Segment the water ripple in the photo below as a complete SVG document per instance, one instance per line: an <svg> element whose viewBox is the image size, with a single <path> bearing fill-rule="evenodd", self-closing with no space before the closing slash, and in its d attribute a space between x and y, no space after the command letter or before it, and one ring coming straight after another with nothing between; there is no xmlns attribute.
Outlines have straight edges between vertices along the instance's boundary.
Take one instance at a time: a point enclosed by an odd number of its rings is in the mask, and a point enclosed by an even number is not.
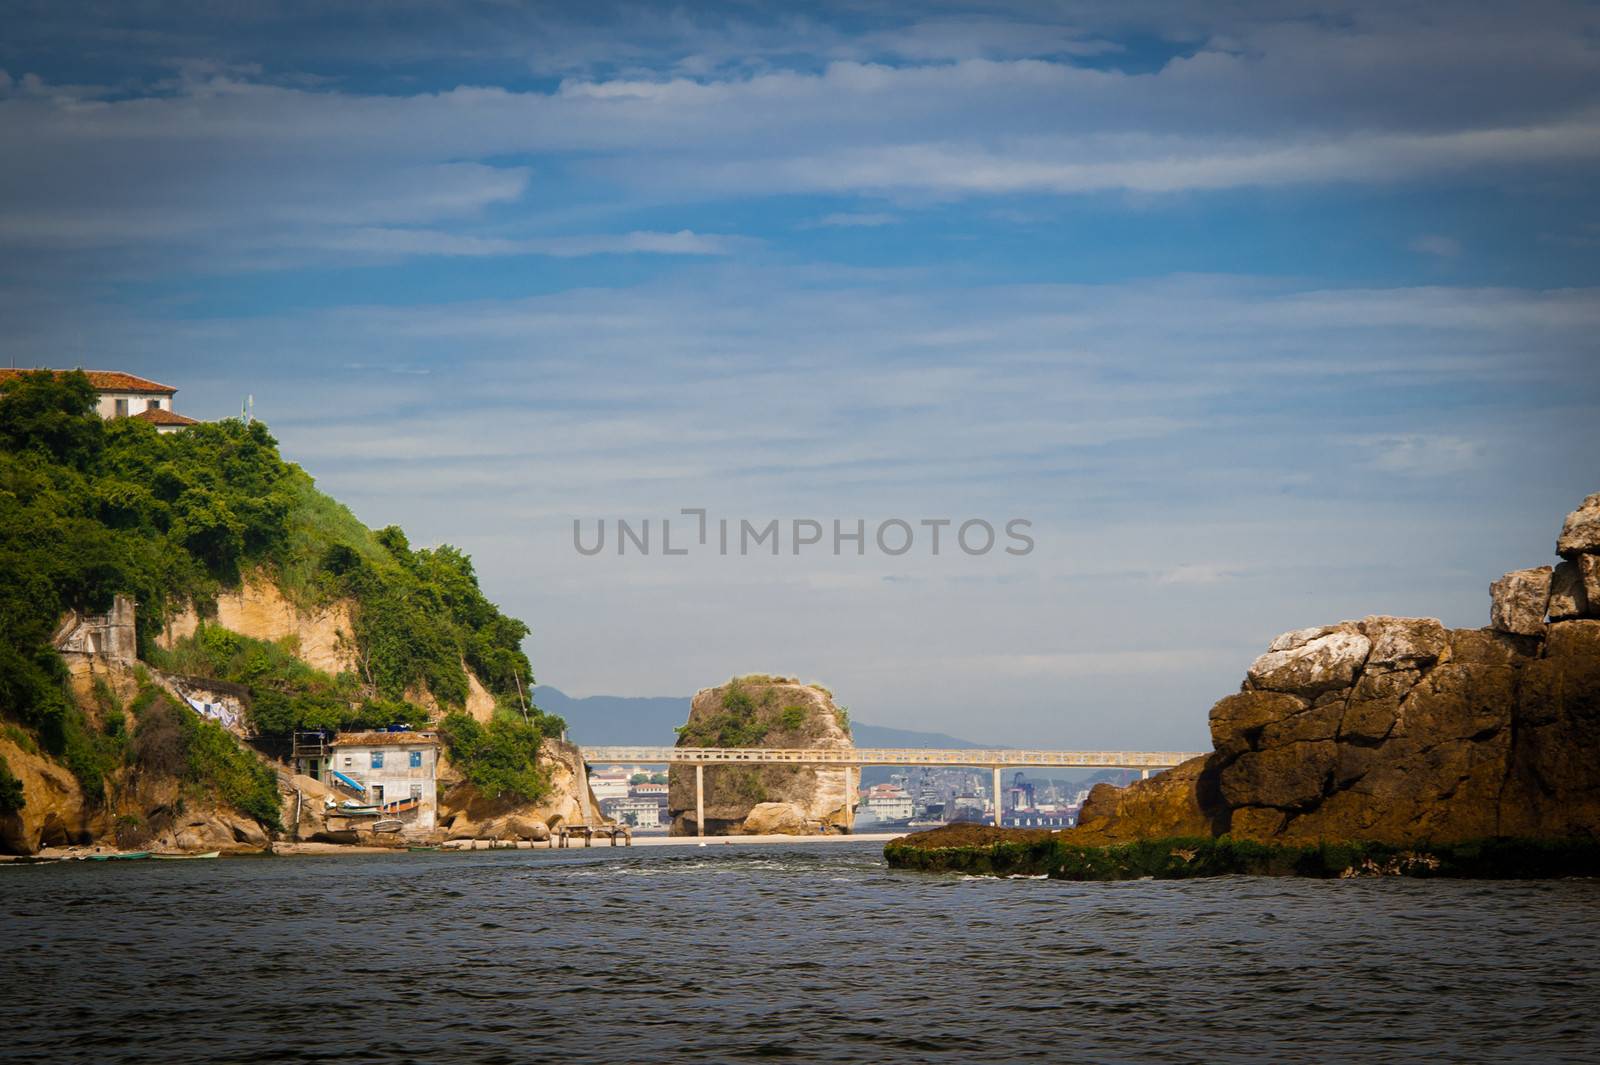
<svg viewBox="0 0 1600 1065"><path fill-rule="evenodd" d="M6 870L0 961L9 1015L6 1061L177 1062L215 1060L561 1062L786 1060L832 1063L1016 1061L1599 1061L1600 885L1592 881L1516 883L1248 879L1092 884L931 876L887 870L874 844L669 853L497 852L186 863L73 863Z"/></svg>

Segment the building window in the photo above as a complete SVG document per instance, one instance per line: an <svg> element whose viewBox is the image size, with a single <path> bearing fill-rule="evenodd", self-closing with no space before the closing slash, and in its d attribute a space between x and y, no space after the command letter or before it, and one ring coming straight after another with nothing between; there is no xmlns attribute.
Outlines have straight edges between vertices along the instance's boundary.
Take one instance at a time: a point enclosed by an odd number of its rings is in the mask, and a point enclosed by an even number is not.
<svg viewBox="0 0 1600 1065"><path fill-rule="evenodd" d="M353 767L353 756L346 755L344 759L344 765L347 767Z"/></svg>
<svg viewBox="0 0 1600 1065"><path fill-rule="evenodd" d="M370 766L374 769L381 769L384 765L384 754L380 751L373 751L371 754Z"/></svg>
<svg viewBox="0 0 1600 1065"><path fill-rule="evenodd" d="M118 417L126 417L129 412L129 404L127 398L120 398L114 400L115 415Z"/></svg>
<svg viewBox="0 0 1600 1065"><path fill-rule="evenodd" d="M419 801L422 797L423 791L422 785L418 784L412 784L409 788L410 799Z"/></svg>
<svg viewBox="0 0 1600 1065"><path fill-rule="evenodd" d="M161 407L160 400L156 399L147 400L147 410L159 410Z"/></svg>
<svg viewBox="0 0 1600 1065"><path fill-rule="evenodd" d="M411 751L409 754L409 764L410 768L421 768L423 763L421 751Z"/></svg>

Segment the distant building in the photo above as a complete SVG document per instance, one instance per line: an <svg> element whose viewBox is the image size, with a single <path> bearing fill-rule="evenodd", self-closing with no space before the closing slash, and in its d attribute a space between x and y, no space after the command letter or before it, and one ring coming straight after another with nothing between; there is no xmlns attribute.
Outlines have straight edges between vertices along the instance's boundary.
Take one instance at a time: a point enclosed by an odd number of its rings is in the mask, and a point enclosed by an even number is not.
<svg viewBox="0 0 1600 1065"><path fill-rule="evenodd" d="M602 811L608 818L639 828L656 828L662 825L663 806L655 801L629 798L601 800Z"/></svg>
<svg viewBox="0 0 1600 1065"><path fill-rule="evenodd" d="M603 769L591 772L588 777L591 790L597 800L614 799L624 799L628 797L632 773L627 767L617 766L610 766Z"/></svg>
<svg viewBox="0 0 1600 1065"><path fill-rule="evenodd" d="M871 786L862 792L858 809L862 813L866 814L869 821L889 822L908 821L914 816L915 804L910 794L892 783Z"/></svg>
<svg viewBox="0 0 1600 1065"><path fill-rule="evenodd" d="M176 413L173 408L173 397L178 389L130 374L118 371L83 370L97 393L97 411L103 419L131 417L154 424L158 432L172 433L200 422ZM31 370L0 368L0 392L10 381ZM54 374L71 371L53 370Z"/></svg>
<svg viewBox="0 0 1600 1065"><path fill-rule="evenodd" d="M137 657L134 601L124 596L114 596L110 611L104 614L84 614L71 610L61 619L53 638L54 647L63 653L96 656L116 661L133 662Z"/></svg>
<svg viewBox="0 0 1600 1065"><path fill-rule="evenodd" d="M338 734L328 744L327 772L322 777L323 782L369 804L384 805L416 800L415 808L402 811L408 819L413 816L418 827L429 830L434 826L437 808L437 770L441 743L436 733L429 732L355 732Z"/></svg>
<svg viewBox="0 0 1600 1065"><path fill-rule="evenodd" d="M669 792L669 784L641 783L630 785L630 796L637 798L658 798L665 802Z"/></svg>

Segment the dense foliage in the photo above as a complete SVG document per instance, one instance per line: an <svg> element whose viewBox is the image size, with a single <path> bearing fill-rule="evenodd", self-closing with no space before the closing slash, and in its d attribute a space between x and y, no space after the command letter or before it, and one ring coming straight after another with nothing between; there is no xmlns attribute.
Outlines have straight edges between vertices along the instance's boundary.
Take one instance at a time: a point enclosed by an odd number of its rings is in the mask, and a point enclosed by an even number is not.
<svg viewBox="0 0 1600 1065"><path fill-rule="evenodd" d="M758 674L732 678L722 690L720 709L676 728L679 746L742 747L803 744L820 731L810 706L782 702L782 686L798 685L798 679ZM849 729L847 713L839 707L835 719L848 734Z"/></svg>
<svg viewBox="0 0 1600 1065"><path fill-rule="evenodd" d="M414 704L365 694L356 674L329 675L310 666L281 644L249 638L212 623L200 625L193 636L177 641L170 650L151 649L149 661L170 672L220 680L246 687L250 695L249 722L254 730L265 735L285 735L298 730L348 730L375 729L398 724L421 726L427 715Z"/></svg>
<svg viewBox="0 0 1600 1065"><path fill-rule="evenodd" d="M131 704L137 720L127 758L137 769L179 779L191 795L224 803L269 827L281 830L276 774L272 769L238 744L230 733L217 724L180 707L159 690L147 686Z"/></svg>
<svg viewBox="0 0 1600 1065"><path fill-rule="evenodd" d="M0 815L15 813L26 806L23 784L12 772L9 764L4 757L0 757Z"/></svg>
<svg viewBox="0 0 1600 1065"><path fill-rule="evenodd" d="M186 601L205 605L252 567L266 568L287 592L309 607L344 595L353 598L362 677L326 680L300 675L265 646L202 647L196 658L214 660L213 674L249 684L257 700L257 725L269 733L390 718L406 690L423 683L444 705L461 705L467 696L466 662L495 694L508 698L533 680L520 644L528 629L484 599L467 556L451 547L412 549L398 529L369 532L346 509L319 493L303 470L282 460L265 425L234 420L199 425L164 436L139 419L102 420L93 410L95 392L84 374L40 372L15 378L0 397L0 670L0 716L35 730L44 749L73 768L89 791L99 794L94 730L73 706L49 638L67 608L103 611L118 592L137 600L141 656L152 653L151 638L168 614Z"/></svg>
<svg viewBox="0 0 1600 1065"><path fill-rule="evenodd" d="M535 763L544 736L558 736L565 727L560 718L531 711L526 719L519 714L499 713L485 726L461 711L448 714L440 725L451 760L467 781L489 798L535 803L549 793L550 780L548 768Z"/></svg>

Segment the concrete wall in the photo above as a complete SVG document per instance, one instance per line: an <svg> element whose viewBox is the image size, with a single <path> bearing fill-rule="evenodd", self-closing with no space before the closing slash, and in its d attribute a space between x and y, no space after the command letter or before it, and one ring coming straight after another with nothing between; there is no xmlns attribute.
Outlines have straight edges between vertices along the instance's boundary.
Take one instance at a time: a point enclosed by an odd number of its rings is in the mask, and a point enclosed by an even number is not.
<svg viewBox="0 0 1600 1065"><path fill-rule="evenodd" d="M414 785L421 787L421 804L416 815L416 823L419 827L431 829L435 823L437 807L437 770L439 749L435 746L413 744L407 745L399 741L392 745L337 746L332 749L329 767L362 783L367 789L367 802L388 802L408 798ZM414 751L421 752L421 766L411 768L409 754ZM375 769L371 763L373 753L382 753L384 765ZM383 788L381 800L375 792L376 787Z"/></svg>
<svg viewBox="0 0 1600 1065"><path fill-rule="evenodd" d="M169 411L173 409L171 395L156 395L149 393L117 392L104 392L99 394L97 409L102 418L110 419L118 416L117 404L119 400L126 401L125 415L134 415L148 409L148 404L153 402L161 409Z"/></svg>

